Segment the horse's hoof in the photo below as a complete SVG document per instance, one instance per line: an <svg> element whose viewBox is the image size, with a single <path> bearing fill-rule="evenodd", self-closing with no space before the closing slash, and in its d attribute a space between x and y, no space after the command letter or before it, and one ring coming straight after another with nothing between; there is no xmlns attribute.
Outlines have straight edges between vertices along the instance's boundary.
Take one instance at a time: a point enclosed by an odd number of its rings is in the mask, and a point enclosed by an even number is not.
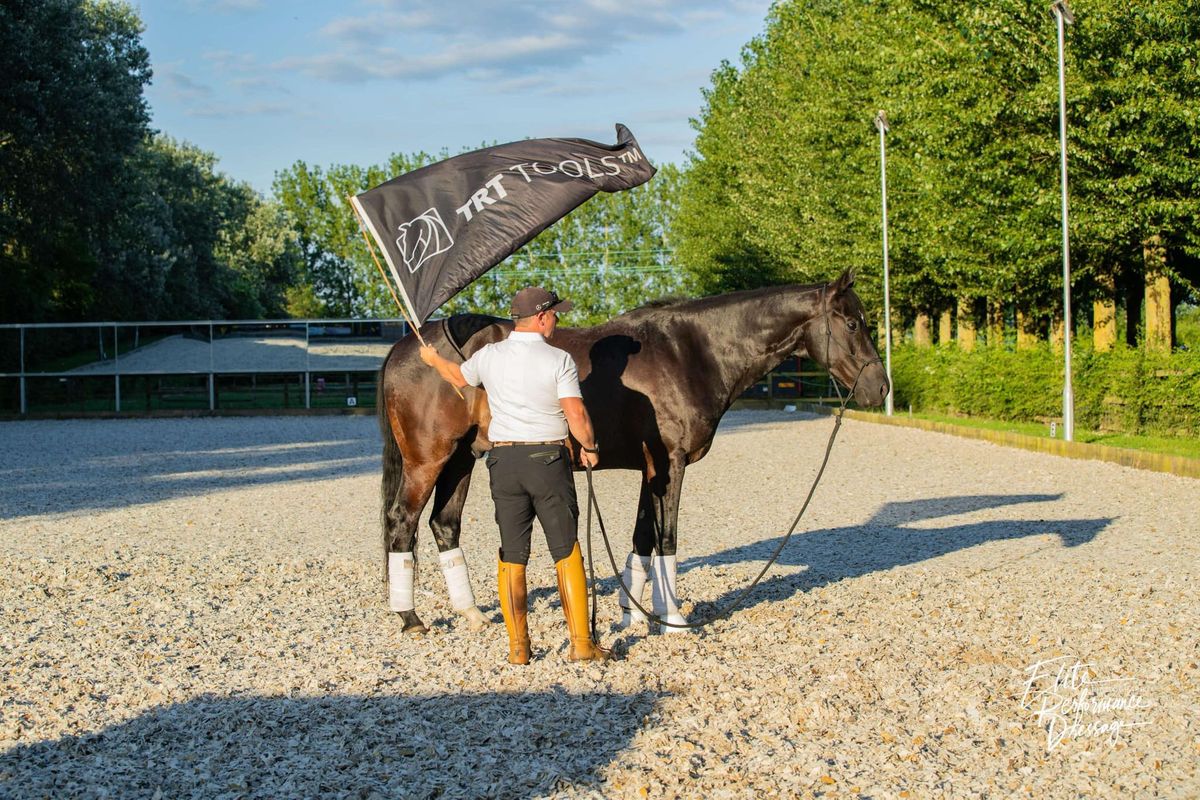
<svg viewBox="0 0 1200 800"><path fill-rule="evenodd" d="M665 625L657 622L655 626L659 634L672 634L685 633L692 629L685 627L677 627L675 626L687 624L681 613L670 613L663 615L658 615L672 625Z"/></svg>
<svg viewBox="0 0 1200 800"><path fill-rule="evenodd" d="M414 611L401 611L400 614L403 620L402 633L411 634L423 634L428 632L428 628L425 625L419 618Z"/></svg>
<svg viewBox="0 0 1200 800"><path fill-rule="evenodd" d="M475 605L458 611L466 620L470 631L481 631L489 626L491 622Z"/></svg>
<svg viewBox="0 0 1200 800"><path fill-rule="evenodd" d="M635 609L623 609L621 620L615 624L613 629L616 631L626 630L635 624L641 624L646 623L648 619L645 614Z"/></svg>

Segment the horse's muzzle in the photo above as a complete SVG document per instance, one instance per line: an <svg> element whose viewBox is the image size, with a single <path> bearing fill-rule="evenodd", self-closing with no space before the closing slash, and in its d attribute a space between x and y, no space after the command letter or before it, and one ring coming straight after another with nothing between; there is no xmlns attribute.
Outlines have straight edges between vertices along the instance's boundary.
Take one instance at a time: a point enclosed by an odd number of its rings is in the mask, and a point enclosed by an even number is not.
<svg viewBox="0 0 1200 800"><path fill-rule="evenodd" d="M861 407L877 407L883 405L891 388L888 381L882 362L877 361L866 366L862 371L854 387L854 399Z"/></svg>

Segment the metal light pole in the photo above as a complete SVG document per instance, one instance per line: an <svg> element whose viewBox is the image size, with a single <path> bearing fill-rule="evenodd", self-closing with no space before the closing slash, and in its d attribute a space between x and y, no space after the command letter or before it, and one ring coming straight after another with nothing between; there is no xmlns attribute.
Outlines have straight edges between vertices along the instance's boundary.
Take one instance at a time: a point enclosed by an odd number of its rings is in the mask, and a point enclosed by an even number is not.
<svg viewBox="0 0 1200 800"><path fill-rule="evenodd" d="M1064 324L1063 330L1065 362L1063 398L1063 417L1064 437L1065 441L1073 441L1074 427L1072 372L1072 326L1070 292L1071 287L1070 272L1068 221L1066 110L1065 99L1065 71L1064 48L1065 25L1074 23L1074 17L1065 0L1055 0L1051 7L1057 22L1058 57L1059 65L1061 178L1062 257L1063 265Z"/></svg>
<svg viewBox="0 0 1200 800"><path fill-rule="evenodd" d="M874 120L875 127L878 129L880 138L881 168L882 226L883 262L884 319L885 337L885 368L889 386L889 391L885 400L886 416L893 415L893 399L891 361L890 293L889 286L888 224L887 211L886 155L885 134L890 130L884 110L879 110Z"/></svg>

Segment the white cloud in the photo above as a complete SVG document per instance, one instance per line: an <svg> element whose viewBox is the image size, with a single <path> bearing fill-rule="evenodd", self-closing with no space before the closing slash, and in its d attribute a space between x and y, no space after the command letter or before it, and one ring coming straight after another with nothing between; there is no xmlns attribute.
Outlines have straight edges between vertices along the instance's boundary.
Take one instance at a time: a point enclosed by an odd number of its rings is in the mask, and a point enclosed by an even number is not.
<svg viewBox="0 0 1200 800"><path fill-rule="evenodd" d="M298 115L297 110L292 106L284 104L268 102L257 102L259 103L225 105L216 103L190 108L185 112L188 116L202 118L214 118L219 119L252 116L285 116Z"/></svg>
<svg viewBox="0 0 1200 800"><path fill-rule="evenodd" d="M387 40L398 32L426 28L434 21L432 16L425 12L415 12L407 14L386 13L375 16L360 16L335 19L325 24L319 31L325 37L354 45L368 45Z"/></svg>
<svg viewBox="0 0 1200 800"><path fill-rule="evenodd" d="M482 71L474 78L490 82L489 90L495 94L510 94L544 92L552 88L555 84L552 76L544 74L527 75L504 79L494 72Z"/></svg>
<svg viewBox="0 0 1200 800"><path fill-rule="evenodd" d="M363 0L357 7L361 13L329 20L317 33L329 46L312 54L290 56L276 61L272 67L330 81L356 83L375 79L428 78L456 75L478 80L515 79L551 69L560 70L580 65L587 59L638 39L684 33L690 28L718 24L732 13L742 13L737 0L645 0L636 4L623 0L595 0L561 5L529 0L499 3L476 0Z"/></svg>
<svg viewBox="0 0 1200 800"><path fill-rule="evenodd" d="M249 93L260 94L268 93L273 94L285 94L290 95L294 93L277 79L263 76L249 76L236 78L229 81L230 86Z"/></svg>
<svg viewBox="0 0 1200 800"><path fill-rule="evenodd" d="M246 53L236 53L229 50L206 51L201 56L217 70L223 72L254 72L259 68L254 55Z"/></svg>
<svg viewBox="0 0 1200 800"><path fill-rule="evenodd" d="M485 79L518 74L517 68L559 63L564 55L581 47L585 42L561 32L552 32L485 41L453 42L436 51L415 56L392 48L380 48L359 54L339 52L288 58L276 62L275 67L287 71L299 71L311 77L338 82L356 82L373 78L386 79L433 77L454 73Z"/></svg>
<svg viewBox="0 0 1200 800"><path fill-rule="evenodd" d="M243 13L260 10L263 6L262 0L187 0L188 7L195 12Z"/></svg>
<svg viewBox="0 0 1200 800"><path fill-rule="evenodd" d="M176 101L187 102L210 98L214 93L212 87L195 80L179 70L176 64L157 65L155 72L155 78L165 91L168 97Z"/></svg>

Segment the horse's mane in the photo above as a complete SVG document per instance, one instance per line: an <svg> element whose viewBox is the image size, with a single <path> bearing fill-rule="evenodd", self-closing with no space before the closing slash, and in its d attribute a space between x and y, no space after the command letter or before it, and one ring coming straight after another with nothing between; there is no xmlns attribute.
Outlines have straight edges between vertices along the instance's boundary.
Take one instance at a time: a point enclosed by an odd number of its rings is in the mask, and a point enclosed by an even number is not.
<svg viewBox="0 0 1200 800"><path fill-rule="evenodd" d="M797 284L766 286L701 297L691 297L680 295L666 295L648 301L613 318L610 322L614 322L621 317L651 315L658 311L666 309L686 308L690 310L699 310L722 306L735 298L769 298L785 288L820 289L828 285L823 283L801 285ZM472 313L454 315L445 320L446 331L454 345L460 349L477 333L490 325L511 323L507 319Z"/></svg>
<svg viewBox="0 0 1200 800"><path fill-rule="evenodd" d="M666 295L648 301L630 310L661 308L672 306L682 303L695 298L691 298L681 295Z"/></svg>
<svg viewBox="0 0 1200 800"><path fill-rule="evenodd" d="M624 313L631 314L642 311L652 312L654 310L687 306L699 309L722 305L737 297L757 297L767 298L777 293L784 288L804 288L819 289L828 284L819 283L806 285L792 284L767 286L699 297L690 297L678 295L668 295L642 304Z"/></svg>

